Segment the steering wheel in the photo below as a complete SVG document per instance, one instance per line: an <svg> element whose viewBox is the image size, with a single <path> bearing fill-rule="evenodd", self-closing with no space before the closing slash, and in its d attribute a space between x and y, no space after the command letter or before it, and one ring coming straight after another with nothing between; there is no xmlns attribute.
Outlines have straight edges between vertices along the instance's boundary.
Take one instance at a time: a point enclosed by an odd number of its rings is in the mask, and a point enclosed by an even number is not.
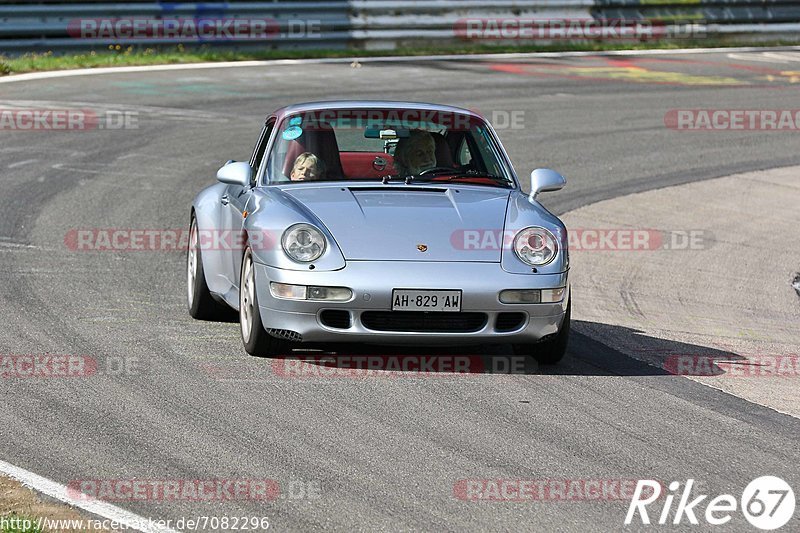
<svg viewBox="0 0 800 533"><path fill-rule="evenodd" d="M421 176L428 174L433 172L445 170L445 171L458 170L453 167L438 166L436 167L430 168L422 171L417 174Z"/></svg>

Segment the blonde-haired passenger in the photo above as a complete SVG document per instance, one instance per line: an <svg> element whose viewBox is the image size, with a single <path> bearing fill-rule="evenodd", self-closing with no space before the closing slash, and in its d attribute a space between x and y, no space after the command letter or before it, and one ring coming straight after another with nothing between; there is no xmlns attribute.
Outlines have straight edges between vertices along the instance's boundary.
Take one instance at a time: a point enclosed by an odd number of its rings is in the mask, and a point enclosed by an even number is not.
<svg viewBox="0 0 800 533"><path fill-rule="evenodd" d="M293 181L303 181L324 179L326 170L325 163L317 156L310 152L303 152L294 161L292 170L289 177Z"/></svg>

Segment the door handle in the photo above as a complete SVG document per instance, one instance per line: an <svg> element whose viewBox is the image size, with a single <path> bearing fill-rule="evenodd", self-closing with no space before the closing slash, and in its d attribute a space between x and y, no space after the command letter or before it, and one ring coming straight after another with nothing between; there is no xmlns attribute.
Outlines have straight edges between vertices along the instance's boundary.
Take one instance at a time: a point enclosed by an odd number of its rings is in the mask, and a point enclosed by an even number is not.
<svg viewBox="0 0 800 533"><path fill-rule="evenodd" d="M228 205L229 201L229 196L226 194L224 194L221 198L221 200L220 200L223 205Z"/></svg>

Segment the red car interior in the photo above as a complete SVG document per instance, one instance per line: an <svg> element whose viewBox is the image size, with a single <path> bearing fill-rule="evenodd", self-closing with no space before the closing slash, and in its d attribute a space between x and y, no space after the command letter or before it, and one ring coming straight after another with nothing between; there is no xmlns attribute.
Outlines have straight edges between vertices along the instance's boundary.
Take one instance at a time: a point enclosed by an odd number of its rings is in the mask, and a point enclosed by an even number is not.
<svg viewBox="0 0 800 533"><path fill-rule="evenodd" d="M289 141L289 146L284 163L283 172L286 177L290 176L294 162L299 155L305 152L311 152L321 159L326 164L326 179L345 179L339 154L339 150L334 131L330 125L321 121L312 127L305 127L301 135L296 139Z"/></svg>
<svg viewBox="0 0 800 533"><path fill-rule="evenodd" d="M311 127L306 126L299 137L288 142L288 148L283 167L283 174L288 177L291 173L296 157L305 152L310 152L322 159L326 166L326 179L377 179L396 173L393 156L383 152L340 152L334 131L328 123L320 122ZM432 132L435 143L436 166L457 168L453 158L453 148L444 135Z"/></svg>

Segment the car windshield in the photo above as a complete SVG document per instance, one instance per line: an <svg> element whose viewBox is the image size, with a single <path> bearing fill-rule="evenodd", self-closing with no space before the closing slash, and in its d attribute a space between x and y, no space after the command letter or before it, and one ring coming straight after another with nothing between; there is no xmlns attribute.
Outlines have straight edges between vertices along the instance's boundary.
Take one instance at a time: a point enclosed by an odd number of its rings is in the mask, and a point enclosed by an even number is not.
<svg viewBox="0 0 800 533"><path fill-rule="evenodd" d="M277 137L267 160L264 180L269 184L286 182L359 180L419 182L453 182L502 187L513 187L513 181L496 141L484 121L471 115L440 110L393 109L355 109L319 110L287 115L277 127Z"/></svg>

